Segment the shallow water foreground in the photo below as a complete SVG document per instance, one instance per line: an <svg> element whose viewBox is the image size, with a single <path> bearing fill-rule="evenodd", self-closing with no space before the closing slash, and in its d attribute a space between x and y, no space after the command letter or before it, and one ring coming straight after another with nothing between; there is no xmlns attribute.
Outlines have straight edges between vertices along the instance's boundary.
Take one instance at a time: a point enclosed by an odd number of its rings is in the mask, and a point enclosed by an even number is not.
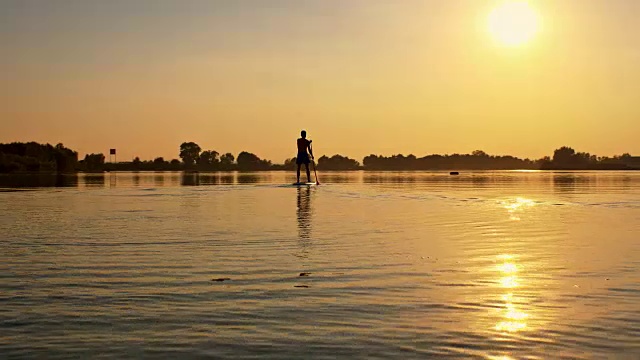
<svg viewBox="0 0 640 360"><path fill-rule="evenodd" d="M321 187L292 187L293 176L279 172L251 174L122 173L49 178L0 176L0 358L23 357L68 358L160 358L438 358L543 359L640 358L640 172L475 172L453 177L445 173L320 173Z"/></svg>

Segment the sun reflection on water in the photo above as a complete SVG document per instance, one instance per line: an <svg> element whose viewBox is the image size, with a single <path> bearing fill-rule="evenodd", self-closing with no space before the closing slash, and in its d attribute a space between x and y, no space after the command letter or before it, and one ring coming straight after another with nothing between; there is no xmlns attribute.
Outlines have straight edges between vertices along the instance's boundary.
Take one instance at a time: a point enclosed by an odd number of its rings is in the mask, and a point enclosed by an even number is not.
<svg viewBox="0 0 640 360"><path fill-rule="evenodd" d="M489 356L488 359L493 360L513 360L513 358L505 355L501 356Z"/></svg>
<svg viewBox="0 0 640 360"><path fill-rule="evenodd" d="M505 288L509 289L518 287L519 285L517 276L507 276L500 279L500 283L503 288Z"/></svg>
<svg viewBox="0 0 640 360"><path fill-rule="evenodd" d="M511 220L517 221L521 220L517 214L522 211L526 208L534 206L536 204L533 200L521 197L516 197L515 199L511 199L502 201L499 203L508 211Z"/></svg>
<svg viewBox="0 0 640 360"><path fill-rule="evenodd" d="M504 262L497 265L496 270L503 276L499 279L499 283L502 288L511 290L500 298L504 303L504 309L501 311L503 320L496 324L495 329L502 332L517 332L526 329L528 315L516 307L518 300L514 295L513 290L520 286L519 278L516 274L519 270L512 255L503 254L498 256L498 259Z"/></svg>
<svg viewBox="0 0 640 360"><path fill-rule="evenodd" d="M517 272L517 267L515 264L511 263L506 263L498 265L498 270L506 274L509 274Z"/></svg>

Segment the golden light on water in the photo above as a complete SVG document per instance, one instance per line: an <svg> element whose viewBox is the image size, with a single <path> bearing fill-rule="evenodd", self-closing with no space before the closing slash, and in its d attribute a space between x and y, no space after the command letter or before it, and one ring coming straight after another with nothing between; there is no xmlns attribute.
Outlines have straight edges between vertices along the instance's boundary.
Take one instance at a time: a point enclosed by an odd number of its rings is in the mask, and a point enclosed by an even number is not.
<svg viewBox="0 0 640 360"><path fill-rule="evenodd" d="M517 310L513 305L514 304L508 304L507 307L507 311L505 315L505 318L515 321L520 321L525 319L529 316L528 315L522 312Z"/></svg>
<svg viewBox="0 0 640 360"><path fill-rule="evenodd" d="M508 292L501 297L502 301L504 301L504 310L502 310L502 318L504 319L496 324L495 329L502 332L516 332L524 330L527 326L526 320L529 315L525 313L517 308L513 292ZM507 289L513 289L520 286L518 278L515 274L517 273L518 267L515 262L511 261L515 258L511 255L499 255L498 260L506 261L496 266L496 268L502 276L499 281L501 287Z"/></svg>
<svg viewBox="0 0 640 360"><path fill-rule="evenodd" d="M500 5L491 11L488 17L488 29L492 37L498 42L510 47L523 45L534 38L540 27L540 22L538 14L532 9L527 1L509 1Z"/></svg>
<svg viewBox="0 0 640 360"><path fill-rule="evenodd" d="M518 287L518 280L516 276L507 276L500 279L500 283L503 288L513 288Z"/></svg>
<svg viewBox="0 0 640 360"><path fill-rule="evenodd" d="M531 206L535 205L535 202L533 200L521 197L518 197L512 200L502 202L505 208L511 212L514 212L524 207Z"/></svg>
<svg viewBox="0 0 640 360"><path fill-rule="evenodd" d="M510 215L510 219L517 221L521 220L517 213L522 211L526 208L534 206L536 204L533 200L521 197L517 197L514 199L507 200L500 203L507 211Z"/></svg>
<svg viewBox="0 0 640 360"><path fill-rule="evenodd" d="M506 274L514 273L517 272L517 267L515 264L511 263L503 263L505 264L500 264L497 269Z"/></svg>
<svg viewBox="0 0 640 360"><path fill-rule="evenodd" d="M501 331L511 332L515 332L520 331L526 328L526 323L518 322L512 321L514 322L503 321L505 322L501 322L497 325L496 326L496 330Z"/></svg>

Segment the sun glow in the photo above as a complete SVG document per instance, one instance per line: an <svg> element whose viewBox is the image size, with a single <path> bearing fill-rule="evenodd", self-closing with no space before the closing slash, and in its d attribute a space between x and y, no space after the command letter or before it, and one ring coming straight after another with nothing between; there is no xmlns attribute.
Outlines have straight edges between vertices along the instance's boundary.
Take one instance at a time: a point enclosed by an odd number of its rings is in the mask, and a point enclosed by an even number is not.
<svg viewBox="0 0 640 360"><path fill-rule="evenodd" d="M492 10L488 17L488 29L494 39L500 43L509 46L519 46L531 40L539 30L540 22L538 15L529 5L527 1L509 1L504 3Z"/></svg>

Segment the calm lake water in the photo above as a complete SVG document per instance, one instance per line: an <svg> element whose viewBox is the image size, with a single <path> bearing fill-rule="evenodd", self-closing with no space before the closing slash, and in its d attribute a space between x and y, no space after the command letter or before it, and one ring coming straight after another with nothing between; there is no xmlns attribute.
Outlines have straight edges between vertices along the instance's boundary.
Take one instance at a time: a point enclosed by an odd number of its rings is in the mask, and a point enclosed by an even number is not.
<svg viewBox="0 0 640 360"><path fill-rule="evenodd" d="M289 172L249 174L128 173L69 176L0 176L0 358L24 357L33 358L333 358L640 359L640 172L464 172L459 176L425 172L364 173L321 173L321 186L301 187L286 186L295 180Z"/></svg>

